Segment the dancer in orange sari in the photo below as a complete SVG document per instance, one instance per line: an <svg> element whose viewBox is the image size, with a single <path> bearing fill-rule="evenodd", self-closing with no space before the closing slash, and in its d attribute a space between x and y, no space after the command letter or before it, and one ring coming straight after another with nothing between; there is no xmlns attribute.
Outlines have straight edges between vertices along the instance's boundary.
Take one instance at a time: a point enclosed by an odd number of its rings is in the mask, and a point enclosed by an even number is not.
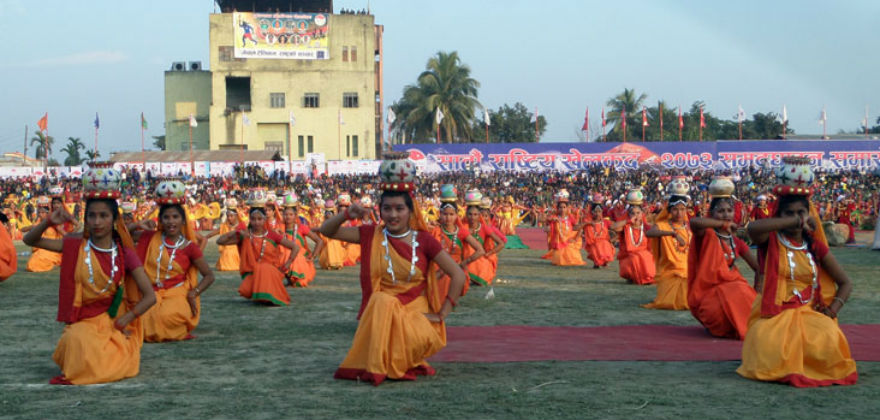
<svg viewBox="0 0 880 420"><path fill-rule="evenodd" d="M200 247L195 241L195 236L187 219L183 206L186 202L184 185L178 181L163 181L155 188L156 201L160 206L158 217L159 223L156 231L144 230L134 235L137 242L137 253L143 264L144 270L151 282L156 296L156 304L143 315L144 340L148 342L176 341L194 338L191 333L198 325L200 318L200 296L214 281L214 275L204 258ZM198 282L198 274L202 274L202 281Z"/></svg>
<svg viewBox="0 0 880 420"><path fill-rule="evenodd" d="M34 248L26 266L26 270L30 272L46 272L51 270L61 264L61 253L51 251L46 249ZM37 198L38 212L38 220L45 220L53 209L50 208L51 200L46 196L41 196ZM57 240L62 239L65 233L62 225L48 227L43 234L46 239ZM36 225L31 225L22 228L21 231L27 233Z"/></svg>
<svg viewBox="0 0 880 420"><path fill-rule="evenodd" d="M363 255L360 271L362 299L358 316L359 322L350 350L334 375L337 379L363 380L378 385L386 379L413 380L419 375L432 375L436 372L425 360L446 346L446 330L444 320L456 304L467 278L459 265L444 251L439 243L427 232L416 202L410 194L414 190L415 164L402 156L398 159L384 161L380 167L381 188L384 192L379 199L380 217L385 225L364 225L357 227L340 227L345 220L364 217L366 210L356 203L345 212L329 218L320 229L325 236L349 242L360 243ZM436 280L431 266L435 264L449 276L446 283Z"/></svg>
<svg viewBox="0 0 880 420"><path fill-rule="evenodd" d="M300 248L289 269L285 274L289 285L296 287L306 287L315 279L316 271L313 259L315 255L320 255L324 246L324 242L317 234L313 232L305 222L298 214L297 208L299 201L295 194L285 196L283 204L284 208L283 215L285 224L284 237L298 244ZM306 238L310 239L316 243L314 253L309 249ZM290 255L290 251L282 248L282 259L286 260Z"/></svg>
<svg viewBox="0 0 880 420"><path fill-rule="evenodd" d="M641 206L644 199L642 192L637 189L629 192L625 198L628 205L627 214L627 219L612 223L612 229L620 234L618 258L620 267L619 275L631 283L642 285L654 283L655 267L652 255L648 246L648 242L645 238L645 221Z"/></svg>
<svg viewBox="0 0 880 420"><path fill-rule="evenodd" d="M579 224L577 216L570 213L569 201L570 195L567 190L563 189L556 194L557 215L549 217L549 228L548 239L550 251L549 258L554 266L579 266L586 265L581 256L582 243L580 235L583 224Z"/></svg>
<svg viewBox="0 0 880 420"><path fill-rule="evenodd" d="M836 318L852 291L852 283L830 251L815 208L809 201L814 178L808 158L786 157L776 174L780 184L773 191L779 199L772 218L754 221L748 225L748 233L753 242L759 246L759 259L763 269L764 281L753 306L753 311L742 349L742 363L736 372L746 378L764 381L778 381L798 387L810 387L834 385L850 385L856 383L858 375L846 338L838 325Z"/></svg>
<svg viewBox="0 0 880 420"><path fill-rule="evenodd" d="M65 208L57 208L45 219L35 226L23 239L27 245L62 253L57 320L66 324L52 358L61 369L62 374L52 379L51 384L79 385L112 382L138 375L143 331L138 317L147 311L155 302L155 296L134 249L130 236L120 217L116 199L120 196L121 179L117 171L104 167L90 169L83 177L86 202L85 230L81 235L69 235L61 239L48 239L42 236L47 227L73 221Z"/></svg>
<svg viewBox="0 0 880 420"><path fill-rule="evenodd" d="M319 263L322 268L326 270L337 270L342 268L346 257L346 252L342 241L330 238L322 237L324 241L325 245L319 254ZM326 210L324 217L325 221L335 214L335 202L332 200L326 200L324 207Z"/></svg>
<svg viewBox="0 0 880 420"><path fill-rule="evenodd" d="M265 208L266 198L265 191L257 190L252 193L248 229L228 233L218 238L217 243L221 245L237 245L239 250L242 281L238 291L242 297L258 302L286 306L290 304L290 298L284 284L284 272L288 271L295 255L299 252L299 246L295 243L276 232L268 228ZM281 246L288 248L292 251L286 262L281 263Z"/></svg>
<svg viewBox="0 0 880 420"><path fill-rule="evenodd" d="M614 258L615 250L610 237L610 229L611 223L608 219L603 217L603 210L602 205L604 198L599 194L595 194L592 198L590 210L586 217L584 224L584 242L587 253L587 257L594 262L593 268L598 269L602 267L606 267Z"/></svg>
<svg viewBox="0 0 880 420"><path fill-rule="evenodd" d="M344 249L345 255L343 262L343 266L353 266L359 263L361 258L360 245L355 243L341 242L342 248ZM345 212L351 204L351 198L349 194L345 193L339 195L337 199L338 212L341 213ZM343 227L357 227L363 222L359 219L345 221Z"/></svg>
<svg viewBox="0 0 880 420"><path fill-rule="evenodd" d="M209 233L205 238L209 238L218 235L224 235L228 233L246 229L248 227L239 215L238 203L235 198L230 198L225 201L226 209L226 220L221 222L219 228ZM239 271L240 267L240 259L237 246L233 245L218 245L219 257L215 267L219 271Z"/></svg>
<svg viewBox="0 0 880 420"><path fill-rule="evenodd" d="M468 265L485 254L481 244L471 235L469 229L458 219L457 192L453 184L443 184L441 188L441 203L438 224L431 232L432 236L440 243L442 247L470 278L470 274L467 269ZM462 297L467 294L470 282L466 280L461 293ZM441 270L437 274L437 278L442 282L446 281L446 274Z"/></svg>
<svg viewBox="0 0 880 420"><path fill-rule="evenodd" d="M735 235L735 226L733 222L735 210L731 196L735 188L730 178L721 177L713 180L708 187L712 198L710 205L710 218L694 218L689 221L694 235L688 257L688 304L692 314L712 335L742 340L746 335L751 308L756 296L756 291L744 278L735 264L737 257L742 257L755 272L759 270L757 261L745 243Z"/></svg>
<svg viewBox="0 0 880 420"><path fill-rule="evenodd" d="M13 275L17 270L17 254L9 229L9 220L6 214L0 213L0 282L4 281Z"/></svg>
<svg viewBox="0 0 880 420"><path fill-rule="evenodd" d="M473 262L467 266L467 272L471 282L481 286L488 286L492 284L497 272L497 255L505 246L501 232L496 230L489 222L482 218L480 208L483 199L482 194L475 189L467 192L465 196L466 212L468 228L473 238L483 246L485 254L481 257L473 259L478 250L470 246L466 247L465 258L472 258Z"/></svg>
<svg viewBox="0 0 880 420"><path fill-rule="evenodd" d="M668 189L670 195L666 205L660 212L656 218L653 227L645 233L649 239L656 272L655 280L657 291L654 301L642 306L651 309L688 310L688 305L688 254L692 234L689 228L687 216L687 206L690 199L689 195L690 186L683 177L675 177L669 184Z"/></svg>

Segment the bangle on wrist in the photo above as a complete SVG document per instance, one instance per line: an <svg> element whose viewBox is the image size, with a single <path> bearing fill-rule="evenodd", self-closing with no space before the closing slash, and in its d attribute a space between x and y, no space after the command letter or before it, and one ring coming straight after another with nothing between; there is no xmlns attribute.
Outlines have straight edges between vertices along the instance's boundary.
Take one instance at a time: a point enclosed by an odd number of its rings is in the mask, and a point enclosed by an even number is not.
<svg viewBox="0 0 880 420"><path fill-rule="evenodd" d="M845 305L846 301L843 299L837 296L834 296L832 300L832 304L834 300L835 301L839 301L841 306L841 307Z"/></svg>

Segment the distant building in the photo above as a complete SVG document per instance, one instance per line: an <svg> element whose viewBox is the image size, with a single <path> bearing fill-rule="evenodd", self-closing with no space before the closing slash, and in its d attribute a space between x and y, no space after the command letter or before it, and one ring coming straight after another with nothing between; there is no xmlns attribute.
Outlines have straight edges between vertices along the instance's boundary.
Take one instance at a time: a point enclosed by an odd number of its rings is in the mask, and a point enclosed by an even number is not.
<svg viewBox="0 0 880 420"><path fill-rule="evenodd" d="M165 74L165 151L188 151L190 144L190 116L196 121L196 127L192 127L192 146L194 150L210 150L209 129L209 121L208 117L212 92L211 85L212 79L211 72L203 70L201 62L175 62Z"/></svg>

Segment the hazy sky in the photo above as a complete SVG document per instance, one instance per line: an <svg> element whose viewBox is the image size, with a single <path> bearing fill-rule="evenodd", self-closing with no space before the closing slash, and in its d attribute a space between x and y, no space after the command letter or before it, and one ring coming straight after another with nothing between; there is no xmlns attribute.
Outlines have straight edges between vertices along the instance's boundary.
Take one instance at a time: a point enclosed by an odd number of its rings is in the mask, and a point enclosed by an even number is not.
<svg viewBox="0 0 880 420"><path fill-rule="evenodd" d="M385 101L389 104L398 98L404 85L413 83L429 57L440 50L457 51L480 84L479 101L490 108L521 102L548 118L548 130L542 141L574 141L589 105L592 123L598 123L600 110L608 99L628 87L647 94L650 105L661 99L687 109L696 99L705 101L707 111L723 118L733 118L740 103L747 113L779 111L786 104L791 126L798 133L822 133L817 121L823 105L827 108L829 133L858 128L868 105L872 122L880 115L880 29L880 1L648 1L604 2L576 1L371 0L369 4L378 24L385 25ZM94 141L93 117L97 111L101 119L99 147L105 157L109 151L140 150L139 114L144 111L150 126L147 136L164 134L164 73L173 61L208 61L208 16L214 9L212 0L155 0L148 2L97 0L87 2L0 0L0 31L4 37L0 69L0 151L22 151L25 124L32 135L37 121L47 110L50 115L49 134L56 138L56 152L70 136L79 137L91 148ZM335 8L366 9L368 0L334 0Z"/></svg>

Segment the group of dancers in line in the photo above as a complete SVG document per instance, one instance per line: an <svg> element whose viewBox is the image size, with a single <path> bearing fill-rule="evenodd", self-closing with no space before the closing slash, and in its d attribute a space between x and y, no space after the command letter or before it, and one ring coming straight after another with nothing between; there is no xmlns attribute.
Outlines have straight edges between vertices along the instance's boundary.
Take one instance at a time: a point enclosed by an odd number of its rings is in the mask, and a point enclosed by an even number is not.
<svg viewBox="0 0 880 420"><path fill-rule="evenodd" d="M718 177L708 186L713 199L707 216L688 218L687 180L677 178L669 185L670 198L649 228L642 209L643 197L638 189L626 194L627 218L612 223L604 217L599 196L582 219L571 213L567 191L557 193L556 214L547 217L549 252L545 257L557 265L580 265L581 236L596 267L605 267L615 256L609 232L618 232L620 276L638 284L657 282L657 299L646 307L690 310L712 335L745 339L740 374L748 378L807 386L856 383L856 367L836 317L852 290L851 283L830 252L809 197L813 175L805 159L787 159L778 172L780 184L774 191L778 199L769 208L769 217L751 222L746 229L760 255L755 259L744 242L735 236L731 179ZM445 318L471 285L490 285L497 274L498 254L509 237L493 222L492 203L475 190L466 191L462 207L454 185L442 185L438 210L420 208L429 201L415 197L416 166L402 154L385 159L379 170L381 195L375 207L369 200L338 196L337 211L306 219L294 195L285 196L280 207L264 189L250 191L247 206L227 200L224 221L206 237L218 235L218 270L238 270L243 278L238 292L245 298L276 305L291 303L285 286L307 286L315 277L315 264L330 269L360 263L361 303L355 340L334 377L380 383L386 379L415 379L416 375L435 373L425 360L446 345ZM178 181L163 181L156 189L156 221L135 219L130 205L119 206L119 174L107 167L94 167L83 176L85 215L82 233L61 235L77 223L63 207L55 208L25 234L25 244L61 255L58 320L67 324L53 357L63 372L51 383L82 384L109 382L137 375L141 343L190 339L199 321L200 295L214 282L214 274L202 255L206 239L197 235L185 208L185 187ZM742 257L756 272L754 286L745 281L735 262ZM430 229L427 222L435 212L436 224ZM514 208L508 209L512 217L520 217Z"/></svg>

